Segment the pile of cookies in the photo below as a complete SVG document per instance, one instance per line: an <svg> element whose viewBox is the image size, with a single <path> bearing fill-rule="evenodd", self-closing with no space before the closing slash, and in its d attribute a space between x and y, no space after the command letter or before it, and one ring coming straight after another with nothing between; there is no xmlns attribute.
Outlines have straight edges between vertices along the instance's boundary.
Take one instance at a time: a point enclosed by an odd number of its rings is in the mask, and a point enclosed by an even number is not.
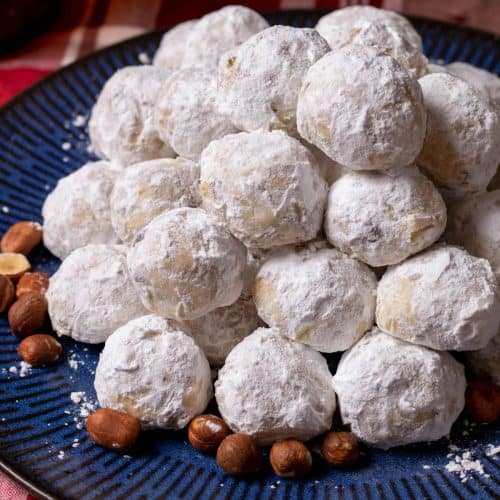
<svg viewBox="0 0 500 500"><path fill-rule="evenodd" d="M466 385L464 367L449 351L461 351L472 372L491 379L488 396L482 384L469 400L492 409L487 420L500 414L500 336L500 191L487 190L497 171L500 154L500 79L469 66L430 66L422 52L422 41L409 22L398 14L369 7L349 7L324 16L314 29L272 26L248 7L229 6L166 32L152 65L124 67L108 79L93 109L89 124L92 147L103 160L87 164L60 181L43 206L45 246L63 261L47 290L48 311L55 331L81 342L105 343L96 372L95 387L102 410L88 420L89 432L97 442L119 450L134 441L139 428L183 429L191 422L189 440L202 451L217 452L220 466L237 476L255 472L261 463L258 446L274 444L270 462L280 475L299 475L310 468L310 452L301 444L330 431L337 406L343 425L353 433L328 433L322 442L323 457L337 465L350 465L358 455L356 439L382 449L444 437L464 408ZM335 374L331 373L323 353L344 352ZM214 394L221 417L201 415ZM282 463L292 454L300 464L291 472ZM213 385L210 368L220 368ZM121 429L128 439L109 436ZM339 450L350 450L339 463Z"/></svg>

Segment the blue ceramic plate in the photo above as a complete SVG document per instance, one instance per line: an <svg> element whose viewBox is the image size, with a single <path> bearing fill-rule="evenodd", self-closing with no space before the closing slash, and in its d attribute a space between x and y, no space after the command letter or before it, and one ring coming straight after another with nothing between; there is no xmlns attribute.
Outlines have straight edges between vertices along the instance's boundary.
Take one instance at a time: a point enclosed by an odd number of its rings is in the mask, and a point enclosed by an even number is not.
<svg viewBox="0 0 500 500"><path fill-rule="evenodd" d="M188 444L184 433L152 432L144 434L139 447L129 456L123 456L96 446L88 438L83 425L85 415L95 402L93 379L100 346L87 346L63 339L66 358L57 366L47 369L23 369L16 351L18 342L10 333L5 319L0 319L0 467L23 482L32 492L44 498L113 498L136 499L171 498L356 498L499 498L500 492L498 456L486 456L489 449L500 444L499 430L486 426L470 426L462 421L455 426L450 441L386 451L368 450L364 465L360 470L340 471L329 469L318 463L313 476L303 481L280 480L268 470L252 481L237 480L225 475L212 459L198 453ZM147 62L155 52L162 33L155 32L119 44L91 55L48 77L19 96L0 111L0 233L17 220L39 220L43 200L59 179L94 158L88 151L86 121L93 103L105 81L119 67ZM426 54L434 59L466 61L500 74L500 43L494 36L432 21L413 19L415 25L422 35ZM454 457L446 457L449 452L463 454L467 449L481 462L484 472L469 472L464 483L458 474L447 472L445 466ZM271 23L311 27L323 13L315 11L292 11L267 15ZM35 269L53 273L60 262L40 247L31 257Z"/></svg>

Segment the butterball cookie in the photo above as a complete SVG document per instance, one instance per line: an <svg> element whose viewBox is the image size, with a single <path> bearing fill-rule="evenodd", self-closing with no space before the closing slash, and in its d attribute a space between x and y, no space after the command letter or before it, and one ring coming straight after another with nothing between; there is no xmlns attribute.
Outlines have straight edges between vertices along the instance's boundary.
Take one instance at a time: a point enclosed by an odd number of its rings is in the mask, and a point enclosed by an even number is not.
<svg viewBox="0 0 500 500"><path fill-rule="evenodd" d="M212 396L212 388L210 370L206 357L190 336L182 332L174 322L155 315L147 315L129 322L115 331L107 341L97 365L94 384L100 406L125 412L138 418L145 429L161 428L170 429L183 429L193 417L203 412Z"/></svg>
<svg viewBox="0 0 500 500"><path fill-rule="evenodd" d="M386 332L403 340L439 350L471 350L483 348L497 332L500 324L500 302L497 282L490 265L486 260L471 256L465 250L451 246L437 246L387 270L379 283L377 294L376 320L379 327Z"/></svg>
<svg viewBox="0 0 500 500"><path fill-rule="evenodd" d="M448 241L462 246L473 255L487 259L490 263L498 280L500 279L500 190L480 194L449 204L449 222L445 236Z"/></svg>
<svg viewBox="0 0 500 500"><path fill-rule="evenodd" d="M130 320L147 313L141 302L127 270L126 259L126 247L119 245L89 245L73 251L62 263L58 270L50 279L50 283L46 294L50 319L56 334L69 336L78 341L89 343L102 343L111 335L113 331Z"/></svg>
<svg viewBox="0 0 500 500"><path fill-rule="evenodd" d="M254 299L260 317L269 325L278 329L283 335L323 352L343 351L349 348L372 326L374 321L377 281L372 271L366 266L334 249L325 248L314 251L307 249L285 248L274 253L266 260L260 269L255 282Z"/></svg>
<svg viewBox="0 0 500 500"><path fill-rule="evenodd" d="M230 5L208 14L202 17L187 37L182 66L187 67L198 67L202 66L215 67L221 55L227 51L239 45L253 35L267 28L269 24L260 14L244 6Z"/></svg>
<svg viewBox="0 0 500 500"><path fill-rule="evenodd" d="M307 346L282 337L276 328L260 328L247 337L230 352L215 384L215 395L221 415L233 431L252 435L261 445L269 444L282 439L293 438L305 441L330 429L336 404L331 375L326 362L322 355Z"/></svg>
<svg viewBox="0 0 500 500"><path fill-rule="evenodd" d="M114 230L111 223L109 198L119 172L113 168L109 162L99 161L86 164L71 174L59 180L55 188L47 197L42 208L42 214L44 221L44 244L53 254L61 259L66 257L74 250L88 244L110 244L119 243L119 239Z"/></svg>
<svg viewBox="0 0 500 500"><path fill-rule="evenodd" d="M384 449L413 443L436 440L448 434L452 425L464 407L465 379L463 367L448 353L435 351L399 340L375 328L342 356L333 380L339 403L343 423L350 426L352 432L360 439L371 446Z"/></svg>
<svg viewBox="0 0 500 500"><path fill-rule="evenodd" d="M111 221L116 232L123 242L130 244L136 234L158 215L167 210L183 207L197 207L201 202L199 191L199 166L194 162L179 157L175 159L159 159L138 163L124 170L118 178L111 193L110 201L111 213Z"/></svg>
<svg viewBox="0 0 500 500"><path fill-rule="evenodd" d="M481 349L465 353L466 364L476 375L489 378L496 384L500 386L500 329L499 332L490 340L486 346Z"/></svg>
<svg viewBox="0 0 500 500"><path fill-rule="evenodd" d="M325 40L313 29L274 26L255 35L238 47L224 54L220 60L218 70L218 100L220 110L228 116L236 127L243 130L250 131L262 128L270 130L283 129L296 136L296 110L298 94L304 77L310 66L330 50Z"/></svg>
<svg viewBox="0 0 500 500"><path fill-rule="evenodd" d="M312 143L334 160L351 170L389 170L411 164L421 150L425 134L426 117L421 90L415 77L390 56L378 56L372 48L352 45L329 53L312 65L305 77L299 96L297 108L297 119L298 131L303 138Z"/></svg>
<svg viewBox="0 0 500 500"><path fill-rule="evenodd" d="M191 68L174 72L165 82L158 96L155 112L156 125L160 138L170 145L181 156L197 161L203 149L212 141L237 131L227 118L218 112L215 104L217 92L216 83L216 78L211 70L200 68Z"/></svg>
<svg viewBox="0 0 500 500"><path fill-rule="evenodd" d="M419 79L423 94L428 117L426 134L423 148L419 155L417 162L429 175L435 183L451 195L462 195L477 191L484 191L497 170L500 153L500 115L489 101L469 83L446 73L434 73Z"/></svg>
<svg viewBox="0 0 500 500"><path fill-rule="evenodd" d="M446 207L440 194L431 182L415 168L409 168L396 175L391 176L380 172L353 172L345 175L335 182L330 188L325 219L325 233L330 243L349 255L375 267L398 263L429 246L439 238L446 226Z"/></svg>
<svg viewBox="0 0 500 500"><path fill-rule="evenodd" d="M422 39L407 19L394 12L367 6L352 6L332 12L322 17L318 22L315 28L328 42L333 51L349 44L353 44L373 47L379 55L390 55L413 73L417 78L425 74L427 60L423 55Z"/></svg>
<svg viewBox="0 0 500 500"><path fill-rule="evenodd" d="M158 135L154 121L154 107L158 93L164 81L169 74L168 70L149 65L125 67L119 70L106 82L93 108L89 124L89 132L92 145L96 153L101 157L123 166L138 162L157 158L172 157L174 153L170 146L162 141Z"/></svg>
<svg viewBox="0 0 500 500"><path fill-rule="evenodd" d="M260 130L254 132L229 135L210 144L202 154L200 164L200 186L204 209L226 224L231 233L250 247L265 248L310 240L315 237L321 226L326 197L327 186L320 173L316 161L310 152L296 140L279 131L268 132Z"/></svg>
<svg viewBox="0 0 500 500"><path fill-rule="evenodd" d="M153 61L153 65L169 69L177 69L181 68L186 48L187 39L196 25L198 20L191 20L179 24L165 33L163 36L159 47L155 54Z"/></svg>
<svg viewBox="0 0 500 500"><path fill-rule="evenodd" d="M255 330L264 325L258 315L252 298L242 296L235 303L228 306L216 309L197 319L184 322L186 332L190 334L205 353L211 366L221 366L232 349Z"/></svg>
<svg viewBox="0 0 500 500"><path fill-rule="evenodd" d="M165 212L154 219L137 236L128 252L128 266L132 279L136 285L143 303L151 312L174 319L184 320L195 319L219 307L230 305L238 299L242 291L246 261L246 248L237 240L220 224L213 221L203 210L195 208L180 208Z"/></svg>

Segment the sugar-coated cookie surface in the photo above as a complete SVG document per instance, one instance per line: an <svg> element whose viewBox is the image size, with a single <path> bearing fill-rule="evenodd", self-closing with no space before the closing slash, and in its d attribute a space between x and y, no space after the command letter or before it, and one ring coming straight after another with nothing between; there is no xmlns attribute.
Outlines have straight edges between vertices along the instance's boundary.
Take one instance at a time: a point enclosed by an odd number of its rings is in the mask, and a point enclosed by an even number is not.
<svg viewBox="0 0 500 500"><path fill-rule="evenodd" d="M193 337L205 354L211 366L221 366L232 349L255 330L264 325L258 315L252 298L242 296L234 303L226 307L218 308L195 320L186 321L182 324L186 326L186 332Z"/></svg>
<svg viewBox="0 0 500 500"><path fill-rule="evenodd" d="M299 91L304 77L310 66L330 50L326 41L313 29L284 26L273 26L253 36L241 45L223 55L220 59L218 69L218 101L221 112L227 115L235 126L243 130L250 131L262 128L269 130L282 129L296 136L296 108Z"/></svg>
<svg viewBox="0 0 500 500"><path fill-rule="evenodd" d="M266 248L310 240L315 237L321 226L327 191L327 186L320 173L316 161L312 155L299 141L288 136L283 131L258 131L228 135L210 144L202 154L200 162L200 186L203 208L226 224L231 233L249 247Z"/></svg>
<svg viewBox="0 0 500 500"><path fill-rule="evenodd" d="M128 268L144 304L151 312L174 319L195 319L217 308L229 305L235 302L240 295L243 287L246 262L246 248L230 234L225 227L213 220L201 209L184 207L165 212L151 221L135 239L128 253Z"/></svg>
<svg viewBox="0 0 500 500"><path fill-rule="evenodd" d="M488 261L472 256L459 247L443 245L434 247L395 266L390 267L379 282L377 293L377 304L376 315L377 325L386 332L403 340L440 350L471 350L483 348L497 332L500 324L500 304L498 284Z"/></svg>
<svg viewBox="0 0 500 500"><path fill-rule="evenodd" d="M352 172L343 176L330 187L325 218L325 232L330 243L349 255L375 267L395 264L420 251L429 246L439 238L446 226L446 207L439 192L430 181L415 168L410 167L394 175L387 175L381 172Z"/></svg>
<svg viewBox="0 0 500 500"><path fill-rule="evenodd" d="M140 419L143 429L163 428L168 429L183 429L193 417L203 412L212 396L212 386L209 366L206 357L190 336L182 332L176 322L153 315L147 315L129 322L118 329L107 340L97 366L94 384L100 406L125 412Z"/></svg>
<svg viewBox="0 0 500 500"><path fill-rule="evenodd" d="M355 170L388 170L412 164L421 149L425 135L426 119L422 93L417 81L411 73L389 56L378 56L373 48L350 45L328 54L311 66L305 77L299 96L297 108L297 124L300 135L343 166Z"/></svg>
<svg viewBox="0 0 500 500"><path fill-rule="evenodd" d="M136 233L142 229L153 219L158 215L167 210L183 207L197 207L201 202L199 191L199 166L191 161L178 157L174 159L160 159L141 162L126 169L122 172L116 181L110 197L111 221L116 232L124 243L131 243Z"/></svg>
<svg viewBox="0 0 500 500"><path fill-rule="evenodd" d="M321 173L323 177L329 186L343 175L350 171L329 157L322 151L320 149L304 140L303 139L302 143L313 155L317 162Z"/></svg>
<svg viewBox="0 0 500 500"><path fill-rule="evenodd" d="M130 320L147 313L129 276L126 263L126 248L121 245L87 245L72 252L62 263L58 270L50 279L50 283L46 294L50 319L56 334L69 336L80 342L93 343L103 342L118 328Z"/></svg>
<svg viewBox="0 0 500 500"><path fill-rule="evenodd" d="M47 197L42 208L42 214L44 221L44 230L43 234L44 244L53 254L61 259L66 257L74 250L89 244L113 244L121 242L113 229L111 222L109 197L119 173L110 163L102 161L88 163L69 175L59 180L55 188Z"/></svg>
<svg viewBox="0 0 500 500"><path fill-rule="evenodd" d="M450 195L462 195L473 192L484 191L496 172L500 155L500 115L488 99L468 83L447 73L432 73L421 78L419 82L423 92L425 105L427 112L427 130L423 147L417 159L418 165L423 168L437 185L441 187Z"/></svg>
<svg viewBox="0 0 500 500"><path fill-rule="evenodd" d="M353 6L334 11L322 17L318 22L315 28L329 43L333 51L349 44L354 44L373 47L379 55L386 55L391 56L408 69L414 73L417 78L425 74L427 60L423 54L422 39L407 19L397 13L368 6Z"/></svg>
<svg viewBox="0 0 500 500"><path fill-rule="evenodd" d="M375 310L377 281L375 275L368 267L332 248L321 248L317 249L288 247L272 253L265 261L259 271L255 283L254 298L260 317L269 325L278 329L283 335L323 352L343 351L349 348L373 325Z"/></svg>
<svg viewBox="0 0 500 500"><path fill-rule="evenodd" d="M89 124L89 134L94 151L101 157L123 166L155 158L172 157L174 153L170 146L162 141L158 135L154 121L154 108L158 92L170 72L164 68L148 65L141 66L129 66L116 71L104 86L93 108Z"/></svg>
<svg viewBox="0 0 500 500"><path fill-rule="evenodd" d="M155 121L160 138L170 145L180 155L186 158L197 161L204 148L212 141L231 133L238 132L226 117L219 113L216 107L217 83L213 70L204 68L189 68L176 71L170 75L162 87L158 95L155 111Z"/></svg>
<svg viewBox="0 0 500 500"><path fill-rule="evenodd" d="M491 265L496 277L500 282L500 189L485 193L479 193L470 197L449 204L449 219L445 237L448 242L462 246L473 255L487 259Z"/></svg>
<svg viewBox="0 0 500 500"><path fill-rule="evenodd" d="M306 441L319 434L330 429L336 404L331 375L326 362L322 355L307 346L282 337L276 328L260 328L247 337L230 352L215 384L215 395L221 415L233 431L251 435L261 444L270 444L277 440L291 438Z"/></svg>
<svg viewBox="0 0 500 500"><path fill-rule="evenodd" d="M499 332L490 340L486 346L479 350L471 351L465 353L466 364L476 375L489 378L496 384L500 386L500 329Z"/></svg>
<svg viewBox="0 0 500 500"><path fill-rule="evenodd" d="M237 5L230 5L203 16L193 28L186 41L182 67L196 67L205 66L214 68L217 64L220 56L229 50L241 44L251 36L267 28L269 24L261 15L249 8Z"/></svg>
<svg viewBox="0 0 500 500"><path fill-rule="evenodd" d="M166 32L163 36L159 47L155 54L153 61L153 65L169 69L177 69L181 68L186 48L187 39L196 25L198 20L191 20L180 23Z"/></svg>
<svg viewBox="0 0 500 500"><path fill-rule="evenodd" d="M463 366L449 354L404 342L374 328L342 356L333 380L335 390L337 394L343 423L350 425L351 430L359 439L372 446L384 449L407 444L435 440L447 435L464 406L465 379Z"/></svg>

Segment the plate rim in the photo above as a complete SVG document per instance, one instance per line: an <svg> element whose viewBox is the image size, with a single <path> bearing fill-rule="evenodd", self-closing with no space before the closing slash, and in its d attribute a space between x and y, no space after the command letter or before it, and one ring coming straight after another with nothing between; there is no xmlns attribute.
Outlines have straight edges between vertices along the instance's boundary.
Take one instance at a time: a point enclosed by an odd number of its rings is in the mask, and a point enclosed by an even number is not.
<svg viewBox="0 0 500 500"><path fill-rule="evenodd" d="M28 96L39 88L50 83L68 70L72 70L76 66L98 57L108 52L117 50L123 46L165 33L181 23L174 23L158 29L148 31L136 36L128 38L89 53L67 65L55 70L28 86L0 107L0 121L2 116ZM0 455L0 470L10 479L28 491L32 495L43 500L58 500L64 498L55 495L33 478L19 471ZM492 32L424 16L405 15L401 14L411 22L428 23L438 28L459 30L471 36L478 35L495 43L500 43L500 35ZM294 16L307 15L312 13L324 15L339 9L283 9L279 10L259 11L263 16L276 16L284 12Z"/></svg>

